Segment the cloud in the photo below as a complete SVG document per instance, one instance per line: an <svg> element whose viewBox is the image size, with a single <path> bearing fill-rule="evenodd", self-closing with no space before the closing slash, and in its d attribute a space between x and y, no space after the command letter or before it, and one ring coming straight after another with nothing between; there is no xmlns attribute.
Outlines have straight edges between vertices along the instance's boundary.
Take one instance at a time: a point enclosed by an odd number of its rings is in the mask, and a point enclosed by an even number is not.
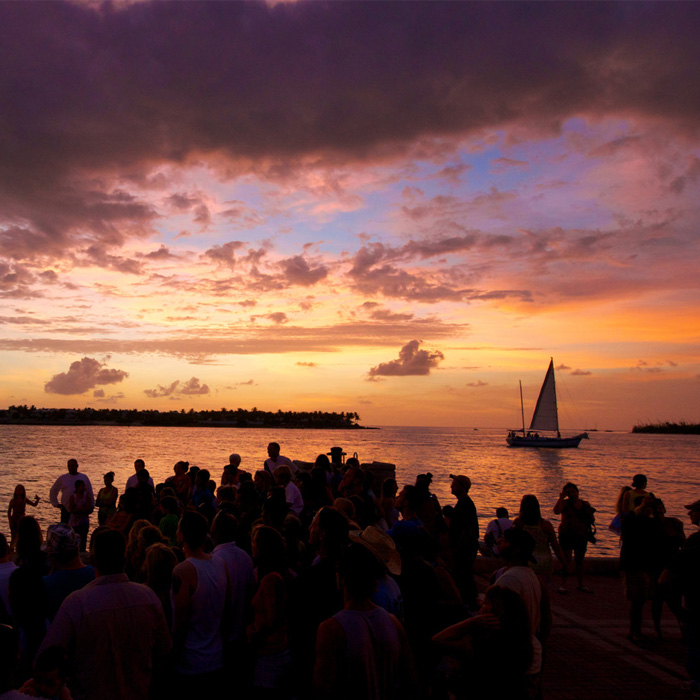
<svg viewBox="0 0 700 700"><path fill-rule="evenodd" d="M328 269L324 266L319 266L312 269L304 257L299 255L278 262L286 279L293 284L304 286L311 286L326 278L328 274Z"/></svg>
<svg viewBox="0 0 700 700"><path fill-rule="evenodd" d="M318 366L317 363L313 362L304 362L300 361L295 363L298 366L304 367L313 368Z"/></svg>
<svg viewBox="0 0 700 700"><path fill-rule="evenodd" d="M258 319L261 318L270 320L277 325L286 324L289 320L285 312L272 312L271 313L265 314L254 315L250 317L251 321L254 322Z"/></svg>
<svg viewBox="0 0 700 700"><path fill-rule="evenodd" d="M569 373L573 376L590 376L594 373L590 372L592 371L579 369L574 369Z"/></svg>
<svg viewBox="0 0 700 700"><path fill-rule="evenodd" d="M371 319L379 321L409 321L414 318L414 315L409 313L401 313L393 312L387 309L379 309L374 311L370 315Z"/></svg>
<svg viewBox="0 0 700 700"><path fill-rule="evenodd" d="M142 257L153 260L164 260L177 259L177 256L173 254L167 246L161 244L158 250L149 252Z"/></svg>
<svg viewBox="0 0 700 700"><path fill-rule="evenodd" d="M218 263L232 268L235 267L236 262L235 251L240 249L245 246L245 243L240 241L233 241L220 245L215 245L211 248L205 251L204 256Z"/></svg>
<svg viewBox="0 0 700 700"><path fill-rule="evenodd" d="M511 239L507 237L498 237L495 243L493 237L472 234L462 236L420 241L411 240L402 246L394 247L377 242L362 246L352 258L352 264L348 274L354 289L367 296L382 295L386 297L433 304L442 301L496 300L514 298L527 302L532 301L532 292L527 289L505 289L483 290L463 285L464 279L457 273L454 265L446 271L425 269L410 272L395 263L417 259L423 259L469 251L476 246L490 248L494 245L501 246L510 245Z"/></svg>
<svg viewBox="0 0 700 700"><path fill-rule="evenodd" d="M635 367L632 367L631 370L641 372L654 374L663 373L663 368L664 362L658 361L651 363L647 361L640 359Z"/></svg>
<svg viewBox="0 0 700 700"><path fill-rule="evenodd" d="M468 388L469 387L479 388L481 387L488 386L488 384L489 383L479 380L475 382L471 382L467 383Z"/></svg>
<svg viewBox="0 0 700 700"><path fill-rule="evenodd" d="M180 387L179 392L184 395L205 395L210 393L210 389L208 385L204 384L200 384L200 380L196 377L192 377Z"/></svg>
<svg viewBox="0 0 700 700"><path fill-rule="evenodd" d="M170 385L165 386L159 385L154 389L147 389L143 392L150 398L159 398L168 397L175 399L182 395L207 395L211 393L208 384L201 384L197 377L193 377L185 382L178 380L173 381Z"/></svg>
<svg viewBox="0 0 700 700"><path fill-rule="evenodd" d="M82 394L98 385L104 385L118 383L128 377L128 373L122 370L106 368L106 364L92 358L84 357L80 360L72 363L68 371L54 376L44 387L44 392L66 395Z"/></svg>
<svg viewBox="0 0 700 700"><path fill-rule="evenodd" d="M105 396L103 391L101 396L96 397L96 403L115 404L122 399L126 396L121 392Z"/></svg>
<svg viewBox="0 0 700 700"><path fill-rule="evenodd" d="M167 386L158 385L155 389L147 389L143 391L148 397L153 398L167 397L173 395L177 389L180 383L180 380L176 380Z"/></svg>
<svg viewBox="0 0 700 700"><path fill-rule="evenodd" d="M196 195L189 195L185 193L177 193L177 192L167 197L168 203L175 208L182 211L187 211L200 204L201 204L201 198Z"/></svg>
<svg viewBox="0 0 700 700"><path fill-rule="evenodd" d="M133 189L157 189L170 180L177 189L164 204L177 212L192 212L200 225L212 226L216 213L180 183L170 169L207 162L226 178L257 171L269 180L280 180L309 162L338 164L413 155L443 156L450 144L488 129L502 130L513 142L528 135L558 135L568 118L603 120L607 117L661 123L667 133L694 133L700 107L694 96L700 62L697 3L634 3L527 3L516 5L505 3L118 3L0 3L0 48L11 78L0 82L5 146L0 154L0 251L15 259L62 256L68 248L93 244L120 245L127 235L150 236L159 213ZM608 153L633 148L635 144L612 138ZM460 177L459 165L443 167L443 177ZM673 187L682 192L686 181L675 178ZM56 85L64 87L58 100Z"/></svg>
<svg viewBox="0 0 700 700"><path fill-rule="evenodd" d="M0 338L0 350L13 351L107 354L145 353L197 359L218 355L276 354L298 352L336 352L345 347L389 347L404 340L407 333L436 338L449 338L468 331L469 324L446 323L434 318L407 321L353 322L307 327L281 324L246 328L245 334L232 335L229 326L222 329L203 328L192 334L174 333L155 338L127 339L122 337L102 338L93 332L89 338L58 339L47 337L32 337L25 333L19 338Z"/></svg>
<svg viewBox="0 0 700 700"><path fill-rule="evenodd" d="M419 349L422 341L412 340L400 349L398 359L383 363L371 368L367 377L372 380L380 376L395 376L428 375L431 369L435 369L444 358L443 354L438 350L429 351Z"/></svg>

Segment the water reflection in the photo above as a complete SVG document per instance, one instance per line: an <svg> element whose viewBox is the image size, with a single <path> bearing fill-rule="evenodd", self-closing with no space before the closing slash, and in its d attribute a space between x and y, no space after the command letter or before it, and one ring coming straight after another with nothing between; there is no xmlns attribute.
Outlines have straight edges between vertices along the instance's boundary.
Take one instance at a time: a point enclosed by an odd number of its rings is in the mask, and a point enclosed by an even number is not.
<svg viewBox="0 0 700 700"><path fill-rule="evenodd" d="M630 482L633 474L641 471L649 476L649 488L665 501L669 515L680 518L689 530L684 504L700 497L700 474L697 468L700 437L595 433L577 449L561 450L507 448L504 431L449 428L386 428L379 430L315 431L290 430L87 426L0 426L0 450L4 456L0 489L0 502L7 504L16 483L24 483L30 492L38 492L42 500L35 512L44 525L54 521L57 513L48 504L48 491L55 478L65 471L66 460L74 455L97 489L102 484L102 475L111 469L116 472L115 484L121 493L137 456L143 458L155 481L161 481L171 474L173 465L179 458L209 469L217 481L231 451L242 455L242 467L252 472L262 467L267 443L274 440L281 444L283 454L309 461L338 444L349 455L357 451L361 461L384 461L396 463L398 484L413 483L417 474L430 472L434 475L433 490L443 505L455 502L450 492L450 473L468 474L473 482L471 494L478 508L482 530L500 505L516 513L523 493L535 493L540 501L544 517L557 521L551 510L565 481L578 483L582 496L596 508L600 543L591 549L591 555L617 554L618 539L606 530L613 515L614 501L621 486Z"/></svg>

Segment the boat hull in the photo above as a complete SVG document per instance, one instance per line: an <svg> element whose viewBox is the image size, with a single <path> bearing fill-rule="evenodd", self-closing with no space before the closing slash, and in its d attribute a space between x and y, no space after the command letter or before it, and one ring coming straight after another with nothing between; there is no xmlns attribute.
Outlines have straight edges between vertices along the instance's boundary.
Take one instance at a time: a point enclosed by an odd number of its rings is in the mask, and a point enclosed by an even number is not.
<svg viewBox="0 0 700 700"><path fill-rule="evenodd" d="M564 438L558 437L552 437L511 435L506 438L507 444L511 447L551 448L577 448L586 433Z"/></svg>

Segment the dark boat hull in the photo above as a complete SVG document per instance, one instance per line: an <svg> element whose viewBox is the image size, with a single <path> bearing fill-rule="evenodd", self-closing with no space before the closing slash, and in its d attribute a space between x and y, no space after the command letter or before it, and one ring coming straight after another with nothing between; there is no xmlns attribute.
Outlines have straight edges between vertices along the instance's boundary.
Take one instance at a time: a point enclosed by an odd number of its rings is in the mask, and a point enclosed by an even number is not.
<svg viewBox="0 0 700 700"><path fill-rule="evenodd" d="M505 439L510 447L558 448L576 448L584 437L585 433L574 436L565 438L557 437L553 437L510 435Z"/></svg>

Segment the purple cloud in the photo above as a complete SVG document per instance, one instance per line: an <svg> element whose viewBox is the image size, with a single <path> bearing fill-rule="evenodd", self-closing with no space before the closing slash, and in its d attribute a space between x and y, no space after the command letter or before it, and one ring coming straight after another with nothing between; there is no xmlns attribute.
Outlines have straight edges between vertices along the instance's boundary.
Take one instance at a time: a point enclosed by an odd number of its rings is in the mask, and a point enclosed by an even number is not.
<svg viewBox="0 0 700 700"><path fill-rule="evenodd" d="M72 363L68 371L54 376L44 387L44 392L66 395L82 394L98 385L104 385L118 383L128 377L128 373L122 370L106 368L104 363L89 357L84 357L80 360Z"/></svg>
<svg viewBox="0 0 700 700"><path fill-rule="evenodd" d="M183 384L179 390L180 393L184 395L205 395L210 393L210 387L206 384L201 384L199 378L193 377Z"/></svg>
<svg viewBox="0 0 700 700"><path fill-rule="evenodd" d="M178 380L173 381L170 385L165 386L159 385L154 389L147 389L143 392L150 398L159 398L168 397L175 399L182 395L205 395L210 394L210 387L206 384L201 384L197 377L193 377L185 382Z"/></svg>
<svg viewBox="0 0 700 700"><path fill-rule="evenodd" d="M419 349L422 341L412 340L400 349L398 359L383 363L371 368L368 374L368 379L373 380L380 376L395 376L428 375L431 369L435 369L444 358L444 354L436 350L431 351Z"/></svg>
<svg viewBox="0 0 700 700"><path fill-rule="evenodd" d="M240 241L232 241L221 245L215 245L211 248L205 251L204 256L205 256L216 262L233 268L236 262L235 251L245 246L245 243Z"/></svg>
<svg viewBox="0 0 700 700"><path fill-rule="evenodd" d="M301 254L293 257L280 261L279 265L281 266L286 280L293 284L304 286L311 286L326 278L328 274L328 269L322 265L315 268L311 268L305 258Z"/></svg>
<svg viewBox="0 0 700 700"><path fill-rule="evenodd" d="M404 155L414 146L427 158L446 141L480 133L485 128L501 129L516 136L556 134L571 117L646 119L661 122L666 132L692 131L697 123L700 104L695 99L700 51L697 35L700 11L696 3L650 3L352 3L348 2L278 3L53 3L0 3L0 57L9 77L0 80L5 146L0 153L0 209L6 217L0 229L0 251L16 259L63 254L70 245L119 244L127 234L149 235L157 212L134 196L124 182L151 189L166 177L158 168L208 160L227 177L256 170L271 180L287 177L311 158L341 163ZM179 191L167 203L178 212L192 210L197 221L206 226L213 215L195 195ZM442 177L458 177L464 171L453 165L444 167ZM620 139L611 141L612 152L635 145ZM668 184L682 192L691 173Z"/></svg>

